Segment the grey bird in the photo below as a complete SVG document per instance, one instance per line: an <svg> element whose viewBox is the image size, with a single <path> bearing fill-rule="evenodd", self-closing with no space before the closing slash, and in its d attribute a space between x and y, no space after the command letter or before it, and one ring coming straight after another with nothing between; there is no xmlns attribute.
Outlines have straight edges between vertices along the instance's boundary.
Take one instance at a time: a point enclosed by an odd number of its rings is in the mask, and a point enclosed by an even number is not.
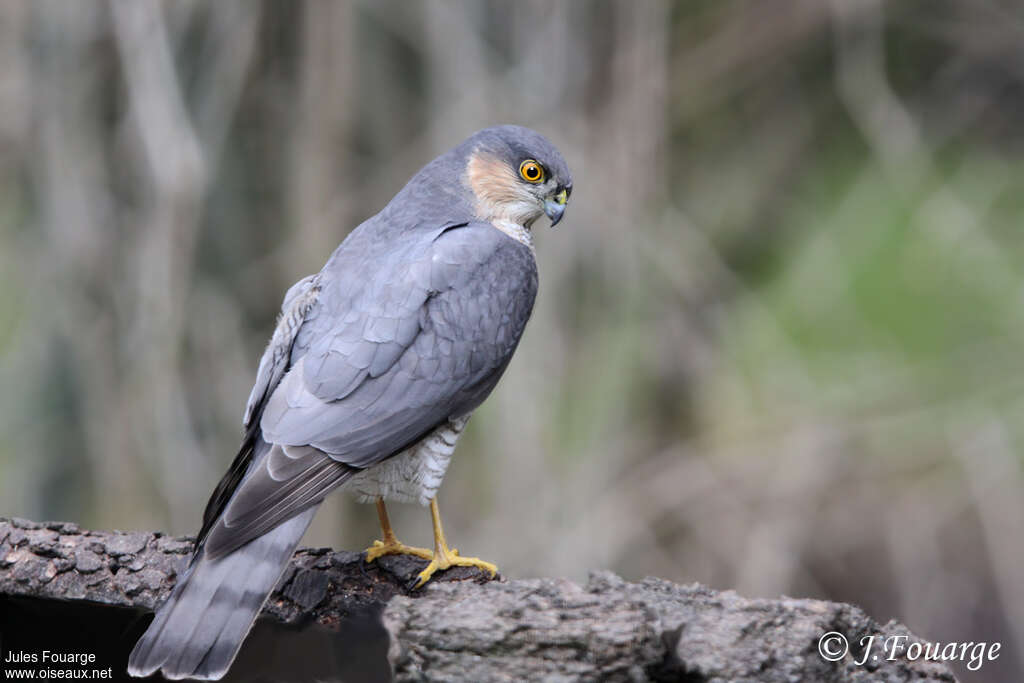
<svg viewBox="0 0 1024 683"><path fill-rule="evenodd" d="M571 175L561 154L545 137L525 127L501 126L481 130L419 171L382 211L352 230L320 272L300 280L286 292L277 326L262 358L243 418L244 436L240 451L208 502L191 561L131 654L127 671L134 677L161 671L166 678L219 679L225 674L326 494L337 488L377 505L383 537L367 551L367 562L387 554L411 553L431 561L419 576L420 586L438 571L457 565L478 567L494 575L496 566L448 548L435 499L457 440L471 414L492 391L512 357L531 312L539 283L530 226L545 213L554 226L561 218L572 189ZM434 551L402 545L390 528L384 501L429 504L434 526Z"/></svg>

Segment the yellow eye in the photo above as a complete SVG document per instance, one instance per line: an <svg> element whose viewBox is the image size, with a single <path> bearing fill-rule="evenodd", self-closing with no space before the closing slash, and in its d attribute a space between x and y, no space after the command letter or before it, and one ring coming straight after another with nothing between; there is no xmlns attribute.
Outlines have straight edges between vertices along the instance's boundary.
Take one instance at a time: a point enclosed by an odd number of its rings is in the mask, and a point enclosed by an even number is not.
<svg viewBox="0 0 1024 683"><path fill-rule="evenodd" d="M521 177L528 182L533 183L538 183L543 182L545 173L542 166L536 161L532 159L527 159L520 164L519 171Z"/></svg>

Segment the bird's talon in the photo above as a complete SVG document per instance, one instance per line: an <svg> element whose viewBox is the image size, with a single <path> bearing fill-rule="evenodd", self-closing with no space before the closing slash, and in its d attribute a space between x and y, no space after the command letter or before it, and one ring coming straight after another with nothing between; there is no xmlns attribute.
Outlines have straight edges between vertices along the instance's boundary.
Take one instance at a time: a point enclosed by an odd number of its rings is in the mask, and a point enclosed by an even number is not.
<svg viewBox="0 0 1024 683"><path fill-rule="evenodd" d="M431 577L436 570L436 566L428 572L429 566L428 568L421 572L417 575L417 579L413 587L414 590L422 587Z"/></svg>
<svg viewBox="0 0 1024 683"><path fill-rule="evenodd" d="M386 541L375 540L371 546L366 549L366 562L369 563L385 555L411 555L422 559L431 560L433 557L433 552L428 549L408 546L394 539Z"/></svg>
<svg viewBox="0 0 1024 683"><path fill-rule="evenodd" d="M438 570L446 570L452 567L472 567L489 574L491 579L497 576L497 566L491 563L475 557L461 557L456 549L450 549L442 547L435 551L433 557L427 567L419 573L414 589L418 589L428 582Z"/></svg>

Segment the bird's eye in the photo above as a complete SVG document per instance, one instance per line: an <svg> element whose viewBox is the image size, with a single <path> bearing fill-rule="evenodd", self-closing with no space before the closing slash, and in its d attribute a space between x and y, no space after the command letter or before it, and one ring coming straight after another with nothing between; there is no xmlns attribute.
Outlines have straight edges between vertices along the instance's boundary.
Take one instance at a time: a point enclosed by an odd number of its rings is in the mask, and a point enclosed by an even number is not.
<svg viewBox="0 0 1024 683"><path fill-rule="evenodd" d="M544 171L542 166L536 161L532 159L527 159L520 164L519 171L521 177L528 182L533 183L541 183L544 179Z"/></svg>

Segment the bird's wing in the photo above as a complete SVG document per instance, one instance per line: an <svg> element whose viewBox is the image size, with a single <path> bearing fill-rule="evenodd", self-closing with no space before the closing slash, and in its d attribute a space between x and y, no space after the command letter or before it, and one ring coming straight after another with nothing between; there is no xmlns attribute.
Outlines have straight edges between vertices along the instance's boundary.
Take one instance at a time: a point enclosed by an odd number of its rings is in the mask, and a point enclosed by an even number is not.
<svg viewBox="0 0 1024 683"><path fill-rule="evenodd" d="M252 425L268 395L277 386L290 364L290 358L296 338L305 318L316 302L320 291L319 280L321 275L315 274L306 277L294 284L286 293L274 333L260 361L257 377L248 399L243 419L243 426L247 429Z"/></svg>
<svg viewBox="0 0 1024 683"><path fill-rule="evenodd" d="M532 309L537 287L536 266L530 249L484 223L447 228L423 247L401 247L373 271L358 268L351 273L329 263L319 282L320 292L295 338L291 356L292 365L267 398L260 420L261 440L268 445L265 456L253 463L207 538L207 551L217 555L228 553L318 500L358 469L368 467L417 442L446 419L467 414L486 398L509 362Z"/></svg>
<svg viewBox="0 0 1024 683"><path fill-rule="evenodd" d="M536 290L536 269L531 250L488 225L472 224L444 231L418 260L397 269L396 277L378 279L371 288L373 292L345 310L328 312L327 289L321 295L322 314L308 324L323 330L269 398L261 423L264 436L270 442L297 446L312 445L351 467L367 467L415 442L448 417L467 413L482 401L509 360L531 310Z"/></svg>
<svg viewBox="0 0 1024 683"><path fill-rule="evenodd" d="M306 277L294 284L286 293L273 335L262 356L257 373L257 377L248 399L243 419L244 435L240 449L228 470L219 482L204 510L203 523L195 542L197 548L202 544L247 472L262 442L259 436L259 418L266 400L290 366L297 335L320 292L320 273Z"/></svg>

